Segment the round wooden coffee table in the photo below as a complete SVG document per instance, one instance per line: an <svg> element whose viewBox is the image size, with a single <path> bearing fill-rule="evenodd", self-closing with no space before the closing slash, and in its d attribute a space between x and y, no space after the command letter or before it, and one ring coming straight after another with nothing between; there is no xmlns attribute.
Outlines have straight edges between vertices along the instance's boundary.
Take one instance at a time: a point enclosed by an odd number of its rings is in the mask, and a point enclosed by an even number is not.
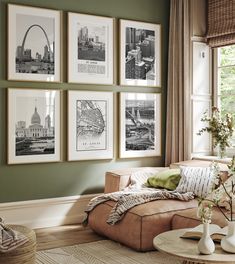
<svg viewBox="0 0 235 264"><path fill-rule="evenodd" d="M184 263L224 263L235 264L235 254L230 254L223 251L219 243L216 243L216 249L214 253L210 255L204 255L200 254L197 247L198 241L196 240L186 239L180 238L186 231L188 229L177 229L179 230L174 230L162 233L155 237L153 241L153 244L156 249L162 252L176 257L180 259L184 260Z"/></svg>

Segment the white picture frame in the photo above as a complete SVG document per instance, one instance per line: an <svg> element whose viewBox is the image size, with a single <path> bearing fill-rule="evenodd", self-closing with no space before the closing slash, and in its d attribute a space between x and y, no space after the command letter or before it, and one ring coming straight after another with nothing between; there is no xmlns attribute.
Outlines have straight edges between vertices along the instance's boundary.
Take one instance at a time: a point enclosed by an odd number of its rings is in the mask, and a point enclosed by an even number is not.
<svg viewBox="0 0 235 264"><path fill-rule="evenodd" d="M68 161L82 160L113 159L113 93L111 92L78 91L74 90L70 90L68 93Z"/></svg>
<svg viewBox="0 0 235 264"><path fill-rule="evenodd" d="M128 92L124 93L120 93L120 129L119 152L119 157L122 158L151 157L154 156L161 156L161 94L155 93L131 93Z"/></svg>
<svg viewBox="0 0 235 264"><path fill-rule="evenodd" d="M68 15L68 83L86 83L93 84L112 85L114 82L114 73L113 69L114 65L113 37L114 19L109 17L96 16L69 12Z"/></svg>
<svg viewBox="0 0 235 264"><path fill-rule="evenodd" d="M60 101L60 90L55 90L20 88L8 88L8 164L39 163L46 162L57 162L61 161L61 146L60 107L61 103Z"/></svg>
<svg viewBox="0 0 235 264"><path fill-rule="evenodd" d="M61 82L61 11L35 7L8 4L8 80L51 82Z"/></svg>
<svg viewBox="0 0 235 264"><path fill-rule="evenodd" d="M120 33L120 85L161 87L161 25L143 22L128 20L120 19L119 27Z"/></svg>

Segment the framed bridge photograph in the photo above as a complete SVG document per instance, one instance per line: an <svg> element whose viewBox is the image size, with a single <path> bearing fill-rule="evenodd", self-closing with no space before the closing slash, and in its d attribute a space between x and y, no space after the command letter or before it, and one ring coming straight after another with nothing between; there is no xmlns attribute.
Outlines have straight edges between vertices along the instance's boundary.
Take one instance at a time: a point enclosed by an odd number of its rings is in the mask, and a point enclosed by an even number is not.
<svg viewBox="0 0 235 264"><path fill-rule="evenodd" d="M161 156L161 94L153 93L120 93L120 133L119 154L120 158L150 157L151 156Z"/></svg>
<svg viewBox="0 0 235 264"><path fill-rule="evenodd" d="M82 160L113 159L113 92L78 91L72 90L74 91L68 91L68 161Z"/></svg>
<svg viewBox="0 0 235 264"><path fill-rule="evenodd" d="M60 90L33 89L23 88L24 89L14 88L8 88L8 164L38 163L47 162L57 162L61 160L60 141Z"/></svg>
<svg viewBox="0 0 235 264"><path fill-rule="evenodd" d="M68 15L68 82L73 83L84 83L108 85L113 85L114 80L113 66L114 68L113 55L114 52L113 47L114 44L113 39L113 35L114 19L109 17L96 16L69 12Z"/></svg>
<svg viewBox="0 0 235 264"><path fill-rule="evenodd" d="M8 80L31 81L54 82L61 82L61 12L55 10L18 5L8 4Z"/></svg>

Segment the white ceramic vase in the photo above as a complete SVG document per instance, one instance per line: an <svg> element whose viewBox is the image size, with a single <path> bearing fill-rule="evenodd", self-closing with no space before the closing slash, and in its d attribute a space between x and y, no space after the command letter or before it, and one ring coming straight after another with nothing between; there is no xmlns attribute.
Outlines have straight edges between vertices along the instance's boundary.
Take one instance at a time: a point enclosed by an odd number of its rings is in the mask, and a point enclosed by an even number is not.
<svg viewBox="0 0 235 264"><path fill-rule="evenodd" d="M209 223L204 223L203 226L203 233L201 239L199 241L198 245L198 249L201 254L209 255L213 253L215 250L215 245L213 241L210 236L209 229Z"/></svg>
<svg viewBox="0 0 235 264"><path fill-rule="evenodd" d="M228 221L228 234L223 238L222 238L221 242L221 246L224 251L231 253L235 253L235 221Z"/></svg>

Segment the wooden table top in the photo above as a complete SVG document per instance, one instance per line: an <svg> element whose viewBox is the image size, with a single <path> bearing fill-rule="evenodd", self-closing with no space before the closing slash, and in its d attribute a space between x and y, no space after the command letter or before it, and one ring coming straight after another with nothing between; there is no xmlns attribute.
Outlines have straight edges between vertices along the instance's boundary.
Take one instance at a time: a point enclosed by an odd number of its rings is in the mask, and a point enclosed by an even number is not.
<svg viewBox="0 0 235 264"><path fill-rule="evenodd" d="M184 260L189 261L201 263L224 263L235 264L235 254L230 254L223 251L219 243L215 243L216 247L215 252L210 255L204 255L200 254L197 247L198 241L191 239L179 238L189 229L180 229L176 230L173 230L166 232L160 234L154 238L153 243L154 247L158 250L162 252L176 257Z"/></svg>

